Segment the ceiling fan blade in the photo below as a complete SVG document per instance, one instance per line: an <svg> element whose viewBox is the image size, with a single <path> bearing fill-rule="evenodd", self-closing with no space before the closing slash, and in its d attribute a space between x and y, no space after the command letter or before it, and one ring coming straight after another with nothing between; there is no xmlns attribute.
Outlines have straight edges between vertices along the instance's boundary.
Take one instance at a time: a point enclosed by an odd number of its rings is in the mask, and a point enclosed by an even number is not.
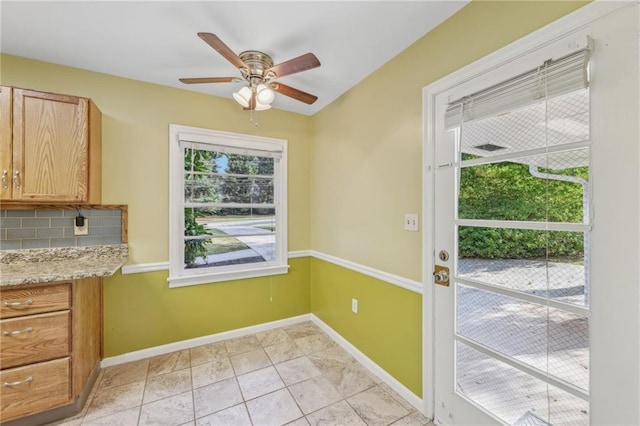
<svg viewBox="0 0 640 426"><path fill-rule="evenodd" d="M276 83L272 83L271 86L273 90L281 94L292 98L307 104L313 104L318 98L315 96L310 94L278 82Z"/></svg>
<svg viewBox="0 0 640 426"><path fill-rule="evenodd" d="M235 66L238 68L247 68L246 64L241 60L239 56L232 51L227 45L218 38L215 34L209 33L199 32L198 36L214 49L222 56Z"/></svg>
<svg viewBox="0 0 640 426"><path fill-rule="evenodd" d="M212 83L218 83L239 82L243 80L236 77L210 77L208 78L180 78L179 81L186 84Z"/></svg>
<svg viewBox="0 0 640 426"><path fill-rule="evenodd" d="M321 65L316 56L312 53L308 53L285 62L275 65L266 71L265 76L272 72L277 76L273 78L278 78L297 73L318 67Z"/></svg>

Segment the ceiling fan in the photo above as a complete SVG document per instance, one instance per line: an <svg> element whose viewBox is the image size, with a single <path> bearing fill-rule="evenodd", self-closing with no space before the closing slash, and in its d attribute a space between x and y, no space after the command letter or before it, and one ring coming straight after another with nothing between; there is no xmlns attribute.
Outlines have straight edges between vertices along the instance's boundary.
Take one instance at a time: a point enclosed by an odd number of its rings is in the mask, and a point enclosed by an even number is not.
<svg viewBox="0 0 640 426"><path fill-rule="evenodd" d="M259 51L251 50L245 51L237 55L223 42L215 34L201 32L197 35L240 71L242 77L215 77L193 78L180 78L179 81L186 84L241 82L247 81L249 86L244 86L237 92L233 93L234 99L246 109L253 110L265 110L270 108L276 92L307 104L312 104L317 100L316 96L276 81L279 78L315 68L321 65L314 53L307 53L282 63L274 65L272 58L267 54Z"/></svg>

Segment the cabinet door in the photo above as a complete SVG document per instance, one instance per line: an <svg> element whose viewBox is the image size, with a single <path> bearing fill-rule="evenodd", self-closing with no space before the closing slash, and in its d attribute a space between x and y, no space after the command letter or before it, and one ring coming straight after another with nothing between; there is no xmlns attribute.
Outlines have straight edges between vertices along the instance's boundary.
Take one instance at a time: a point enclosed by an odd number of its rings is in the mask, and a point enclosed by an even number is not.
<svg viewBox="0 0 640 426"><path fill-rule="evenodd" d="M4 422L67 404L71 402L70 393L70 360L68 357L51 361L0 371L0 381L2 385L2 398L0 398L0 418ZM27 421L21 424L29 424Z"/></svg>
<svg viewBox="0 0 640 426"><path fill-rule="evenodd" d="M13 171L12 166L12 111L11 107L12 95L12 88L0 85L0 172L2 179L0 186L0 200L10 200L12 196L12 175Z"/></svg>
<svg viewBox="0 0 640 426"><path fill-rule="evenodd" d="M70 311L63 311L37 315L33 315L9 319L0 321L0 328L1 332L0 339L0 360L3 369L49 360L70 355L71 342L70 335L71 316Z"/></svg>
<svg viewBox="0 0 640 426"><path fill-rule="evenodd" d="M18 173L18 184L13 187L13 199L27 201L86 202L88 190L88 99L19 89L14 89L13 104L13 165L14 173Z"/></svg>

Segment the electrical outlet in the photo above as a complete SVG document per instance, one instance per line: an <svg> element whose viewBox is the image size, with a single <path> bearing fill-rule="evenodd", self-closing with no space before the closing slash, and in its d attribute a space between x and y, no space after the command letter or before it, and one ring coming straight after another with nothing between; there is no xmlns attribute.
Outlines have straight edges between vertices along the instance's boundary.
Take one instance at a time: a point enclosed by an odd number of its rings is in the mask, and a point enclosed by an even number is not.
<svg viewBox="0 0 640 426"><path fill-rule="evenodd" d="M404 219L404 230L413 231L418 231L418 215L416 214L405 214Z"/></svg>
<svg viewBox="0 0 640 426"><path fill-rule="evenodd" d="M87 220L85 217L83 226L76 226L74 221L74 234L75 236L82 235L88 235L88 218Z"/></svg>
<svg viewBox="0 0 640 426"><path fill-rule="evenodd" d="M358 313L358 300L354 298L352 298L352 312L354 313Z"/></svg>

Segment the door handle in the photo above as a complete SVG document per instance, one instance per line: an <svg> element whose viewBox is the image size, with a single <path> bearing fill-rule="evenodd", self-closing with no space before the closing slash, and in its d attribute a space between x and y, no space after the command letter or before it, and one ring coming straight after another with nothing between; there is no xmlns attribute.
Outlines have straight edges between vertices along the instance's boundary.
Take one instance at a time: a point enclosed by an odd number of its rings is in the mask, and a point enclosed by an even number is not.
<svg viewBox="0 0 640 426"><path fill-rule="evenodd" d="M435 269L433 275L435 284L449 287L450 282L449 269L450 268L438 265L435 265Z"/></svg>

